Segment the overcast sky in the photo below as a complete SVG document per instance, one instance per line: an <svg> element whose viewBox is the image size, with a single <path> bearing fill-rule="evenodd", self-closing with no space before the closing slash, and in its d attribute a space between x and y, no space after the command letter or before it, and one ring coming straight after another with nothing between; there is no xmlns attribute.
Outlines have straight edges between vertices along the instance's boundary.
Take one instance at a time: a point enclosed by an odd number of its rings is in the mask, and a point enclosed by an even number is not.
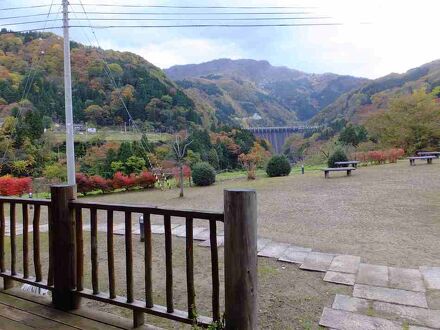
<svg viewBox="0 0 440 330"><path fill-rule="evenodd" d="M402 72L430 61L440 58L440 45L437 36L440 0L261 0L129 0L83 0L83 4L150 4L173 5L274 6L310 6L316 8L300 9L251 10L255 12L263 11L278 12L307 11L313 12L313 16L331 16L331 19L311 20L307 22L335 22L344 24L339 26L232 28L218 28L118 29L96 30L96 35L102 47L135 52L161 68L166 68L176 64L198 63L219 58L244 58L269 60L273 65L281 65L309 72L317 73L330 72L375 78L393 72ZM160 13L181 12L181 18L190 18L185 12L208 12L206 9L141 9L86 6L88 12L96 10L115 13L119 11L139 11ZM48 8L36 8L31 12L24 10L0 11L0 22L16 22L30 20L44 20L44 17L5 20L1 18L29 13L47 13ZM0 8L16 7L21 5L50 4L51 0L8 0L0 2ZM71 33L73 39L87 44L96 43L87 28L74 28ZM180 24L176 22L159 22L142 22L139 24ZM34 25L18 25L15 30L34 27ZM209 12L225 12L229 10L216 9ZM60 23L49 22L47 26L51 27ZM307 15L286 15L284 17L303 16ZM197 21L179 23L206 23ZM74 6L75 10L81 11L81 7ZM93 22L97 25L109 22ZM80 0L71 0L72 5ZM223 17L231 18L236 16L228 15ZM248 22L235 22L243 25ZM62 0L53 0L58 4ZM39 27L45 24L36 23ZM257 15L264 17L272 15Z"/></svg>

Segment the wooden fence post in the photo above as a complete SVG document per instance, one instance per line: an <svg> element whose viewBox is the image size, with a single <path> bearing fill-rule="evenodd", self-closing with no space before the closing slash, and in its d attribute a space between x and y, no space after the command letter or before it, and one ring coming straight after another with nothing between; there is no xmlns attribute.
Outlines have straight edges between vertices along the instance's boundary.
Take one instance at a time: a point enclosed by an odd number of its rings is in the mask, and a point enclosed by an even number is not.
<svg viewBox="0 0 440 330"><path fill-rule="evenodd" d="M224 195L224 202L225 258L225 326L227 330L253 330L258 329L258 318L257 314L258 308L258 279L257 256L257 202L256 191L252 190L225 190Z"/></svg>
<svg viewBox="0 0 440 330"><path fill-rule="evenodd" d="M51 204L53 249L52 249L54 285L54 289L52 297L52 302L57 309L68 311L79 307L80 298L75 295L76 281L76 251L75 228L75 219L73 209L69 208L69 201L76 199L75 186L67 185L51 186Z"/></svg>

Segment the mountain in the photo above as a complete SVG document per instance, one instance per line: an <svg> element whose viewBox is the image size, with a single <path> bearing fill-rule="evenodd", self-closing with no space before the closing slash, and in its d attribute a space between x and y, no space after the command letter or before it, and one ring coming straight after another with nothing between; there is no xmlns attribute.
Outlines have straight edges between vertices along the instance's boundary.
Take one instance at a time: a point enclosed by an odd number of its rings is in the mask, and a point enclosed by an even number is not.
<svg viewBox="0 0 440 330"><path fill-rule="evenodd" d="M186 128L192 125L211 125L214 118L210 113L209 106L198 105L180 88L159 69L141 57L132 53L98 49L71 42L73 101L75 122L89 121L101 125L116 125L129 121L130 117L125 108L125 104L132 119L140 121L151 127L162 129L174 128L179 129ZM62 122L64 117L63 54L63 39L53 33L13 33L2 30L0 34L0 118L6 117L17 109L32 110L42 117L57 122Z"/></svg>
<svg viewBox="0 0 440 330"><path fill-rule="evenodd" d="M440 86L440 59L410 70L402 74L393 73L378 79L368 82L362 86L340 96L336 101L329 105L313 118L311 122L317 124L327 124L341 118L356 123L361 122L370 114L379 110L387 109L390 101L399 96L409 94L418 89L423 88L432 91L435 87Z"/></svg>
<svg viewBox="0 0 440 330"><path fill-rule="evenodd" d="M334 101L341 95L366 83L368 79L332 74L310 74L285 67L272 66L268 61L220 59L200 64L180 65L166 69L165 73L190 95L194 98L209 104L215 111L216 117L222 121L244 122L251 126L280 125L289 125L308 120Z"/></svg>

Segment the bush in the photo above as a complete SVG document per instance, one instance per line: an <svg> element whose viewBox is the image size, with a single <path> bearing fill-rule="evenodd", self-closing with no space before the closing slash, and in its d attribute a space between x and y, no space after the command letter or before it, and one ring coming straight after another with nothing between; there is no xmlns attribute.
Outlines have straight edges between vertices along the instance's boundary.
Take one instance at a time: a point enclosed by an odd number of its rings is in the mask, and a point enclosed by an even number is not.
<svg viewBox="0 0 440 330"><path fill-rule="evenodd" d="M211 185L215 182L216 178L216 174L214 168L208 163L204 162L200 162L200 163L195 164L192 171L192 176L194 184L198 186L207 186Z"/></svg>
<svg viewBox="0 0 440 330"><path fill-rule="evenodd" d="M4 176L0 178L0 196L22 196L23 194L31 192L32 188L32 179L28 177L24 178L17 178L10 176Z"/></svg>
<svg viewBox="0 0 440 330"><path fill-rule="evenodd" d="M347 155L345 153L342 149L339 148L334 151L334 152L328 159L328 167L332 168L337 166L334 164L337 162L341 162L348 161Z"/></svg>
<svg viewBox="0 0 440 330"><path fill-rule="evenodd" d="M146 171L141 172L136 178L136 184L140 187L144 189L150 188L154 188L156 181L156 179L153 173Z"/></svg>
<svg viewBox="0 0 440 330"><path fill-rule="evenodd" d="M287 176L289 175L291 171L291 167L289 161L286 156L282 155L276 155L278 156L273 156L269 161L267 165L266 172L269 177L274 177Z"/></svg>

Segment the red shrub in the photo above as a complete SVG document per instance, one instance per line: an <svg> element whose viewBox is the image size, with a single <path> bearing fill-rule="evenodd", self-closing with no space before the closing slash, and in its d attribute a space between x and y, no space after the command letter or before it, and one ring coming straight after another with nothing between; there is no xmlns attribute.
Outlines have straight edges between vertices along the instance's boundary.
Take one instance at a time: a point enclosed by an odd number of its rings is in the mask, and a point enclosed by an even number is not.
<svg viewBox="0 0 440 330"><path fill-rule="evenodd" d="M134 187L136 183L136 179L134 175L130 175L130 176L125 175L121 172L117 172L114 176L112 182L113 189L123 189L128 190Z"/></svg>
<svg viewBox="0 0 440 330"><path fill-rule="evenodd" d="M385 163L386 159L386 157L385 152L381 151L369 151L368 154L368 160L377 164L381 164Z"/></svg>
<svg viewBox="0 0 440 330"><path fill-rule="evenodd" d="M188 178L187 179L191 178L191 168L189 166L185 165L183 167L183 174L184 178ZM174 167L172 170L173 176L175 179L179 179L180 172L178 167Z"/></svg>
<svg viewBox="0 0 440 330"><path fill-rule="evenodd" d="M136 180L136 185L142 188L153 188L156 182L156 178L153 173L146 171L144 171L138 175L135 180Z"/></svg>
<svg viewBox="0 0 440 330"><path fill-rule="evenodd" d="M82 173L77 173L76 175L76 179L77 189L79 193L86 194L93 191L94 189L92 182L89 177Z"/></svg>
<svg viewBox="0 0 440 330"><path fill-rule="evenodd" d="M391 163L396 163L398 159L402 157L405 153L403 149L399 148L393 148L395 149L390 149L385 151L387 160Z"/></svg>
<svg viewBox="0 0 440 330"><path fill-rule="evenodd" d="M106 179L99 176L93 176L89 178L90 184L93 188L93 190L100 190L104 193L106 193L112 191L112 183L110 180L106 180Z"/></svg>
<svg viewBox="0 0 440 330"><path fill-rule="evenodd" d="M31 192L32 182L32 178L16 178L9 176L0 177L0 195L7 196L20 196L27 193Z"/></svg>

